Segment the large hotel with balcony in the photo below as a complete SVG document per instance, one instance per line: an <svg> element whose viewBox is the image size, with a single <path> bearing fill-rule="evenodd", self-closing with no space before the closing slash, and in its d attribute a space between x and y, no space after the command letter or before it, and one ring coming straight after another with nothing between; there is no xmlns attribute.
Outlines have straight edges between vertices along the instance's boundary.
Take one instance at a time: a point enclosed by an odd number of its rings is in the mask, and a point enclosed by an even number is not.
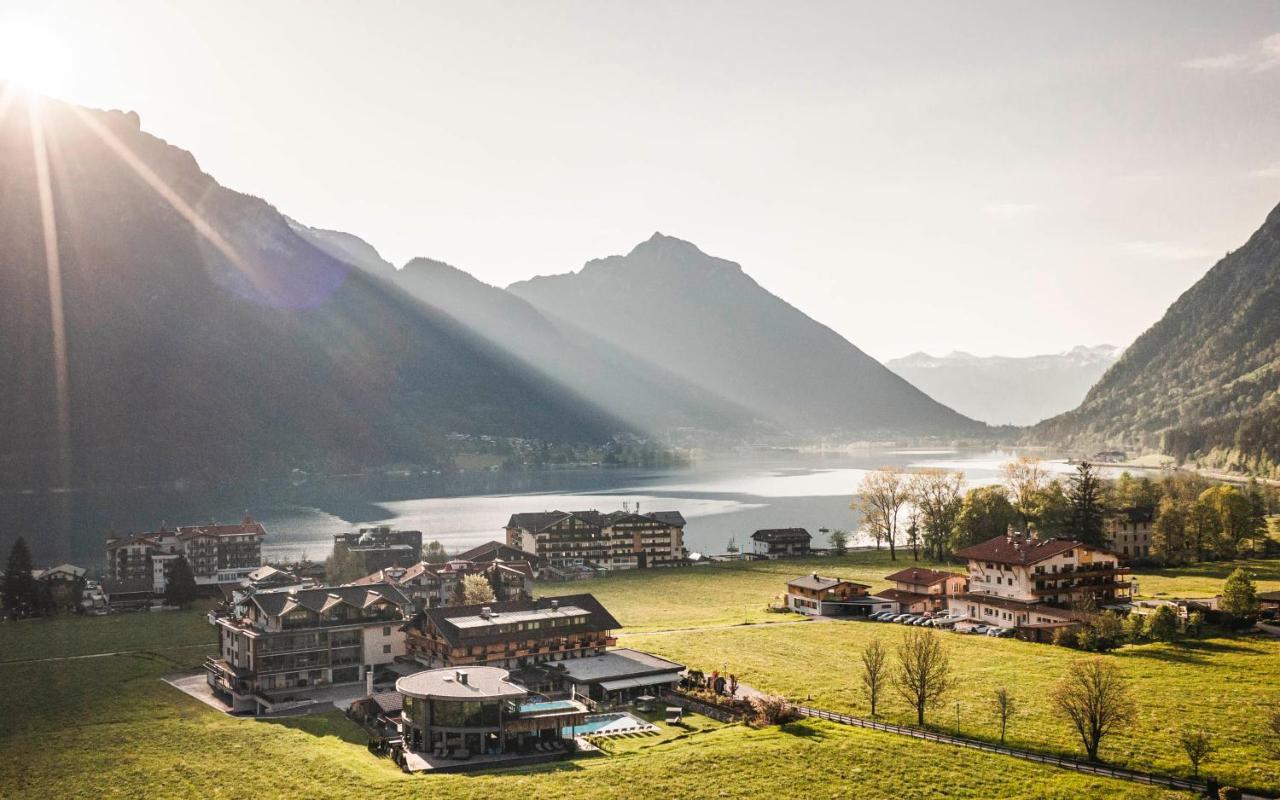
<svg viewBox="0 0 1280 800"><path fill-rule="evenodd" d="M606 570L616 570L671 566L683 563L685 556L683 541L684 518L679 511L662 511L643 514L627 511L607 513L592 510L571 512L556 511L513 514L506 527L507 545L535 555L552 568L586 565Z"/></svg>
<svg viewBox="0 0 1280 800"><path fill-rule="evenodd" d="M404 618L410 602L389 583L340 587L262 591L239 593L227 608L209 613L219 633L219 654L206 661L206 678L213 692L235 712L262 713L286 709L308 702L307 692L317 687L357 683L365 679L367 672L404 654Z"/></svg>

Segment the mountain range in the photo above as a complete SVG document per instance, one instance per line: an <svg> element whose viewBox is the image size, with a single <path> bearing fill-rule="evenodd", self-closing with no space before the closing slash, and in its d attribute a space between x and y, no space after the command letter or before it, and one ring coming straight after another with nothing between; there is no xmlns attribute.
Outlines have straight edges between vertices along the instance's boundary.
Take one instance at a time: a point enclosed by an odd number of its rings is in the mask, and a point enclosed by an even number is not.
<svg viewBox="0 0 1280 800"><path fill-rule="evenodd" d="M1119 356L1121 349L1110 345L1076 346L1063 353L1024 357L978 356L958 351L939 357L920 352L885 362L886 366L934 398L964 414L991 424L1029 425L1076 407L1090 388Z"/></svg>
<svg viewBox="0 0 1280 800"><path fill-rule="evenodd" d="M448 463L450 433L478 434L566 443L601 443L619 435L692 430L743 441L762 435L843 434L982 435L986 428L932 400L830 330L757 285L737 264L706 255L687 242L657 234L628 254L591 262L578 273L535 279L501 290L441 262L417 258L398 271L365 241L344 232L315 229L288 218L266 201L220 186L190 154L143 131L138 115L39 99L10 103L0 117L0 417L0 486L108 485L250 479L294 469L338 471L395 463Z"/></svg>
<svg viewBox="0 0 1280 800"><path fill-rule="evenodd" d="M1213 465L1275 473L1280 462L1280 210L1278 206L1242 247L1226 255L1173 303L1162 318L1142 334L1089 392L1078 408L1043 422L1030 431L1033 439L1085 446L1107 445L1130 449L1158 449L1183 460L1192 458Z"/></svg>

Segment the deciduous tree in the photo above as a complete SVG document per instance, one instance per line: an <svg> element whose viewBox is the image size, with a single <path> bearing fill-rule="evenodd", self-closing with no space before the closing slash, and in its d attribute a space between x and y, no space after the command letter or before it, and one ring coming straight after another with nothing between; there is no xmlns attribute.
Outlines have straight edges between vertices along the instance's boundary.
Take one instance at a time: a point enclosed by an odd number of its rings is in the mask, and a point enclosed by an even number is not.
<svg viewBox="0 0 1280 800"><path fill-rule="evenodd" d="M838 554L843 554L847 551L848 537L848 533L841 529L832 529L828 536L833 551Z"/></svg>
<svg viewBox="0 0 1280 800"><path fill-rule="evenodd" d="M1178 620L1177 614L1171 606L1161 605L1147 618L1147 635L1152 641L1161 642L1171 641L1177 637Z"/></svg>
<svg viewBox="0 0 1280 800"><path fill-rule="evenodd" d="M918 725L924 726L926 709L941 703L953 686L953 681L949 660L938 636L933 630L926 628L914 628L907 631L897 650L898 661L896 670L892 675L892 682L899 695L916 711Z"/></svg>
<svg viewBox="0 0 1280 800"><path fill-rule="evenodd" d="M1136 712L1130 688L1114 665L1101 657L1073 662L1066 676L1053 688L1050 697L1053 704L1068 720L1079 737L1090 760L1097 761L1100 744L1107 735L1132 723Z"/></svg>
<svg viewBox="0 0 1280 800"><path fill-rule="evenodd" d="M880 639L873 639L863 647L861 655L863 692L869 703L871 716L876 717L879 699L889 678L888 653Z"/></svg>
<svg viewBox="0 0 1280 800"><path fill-rule="evenodd" d="M926 554L933 560L941 561L946 556L948 541L952 534L963 503L961 491L964 481L964 473L935 469L926 469L912 474L909 486L911 501L919 511Z"/></svg>
<svg viewBox="0 0 1280 800"><path fill-rule="evenodd" d="M965 495L954 525L951 546L954 551L999 536L1005 535L1008 529L1017 519L1017 513L1009 501L1006 490L1001 486L984 486L970 489Z"/></svg>
<svg viewBox="0 0 1280 800"><path fill-rule="evenodd" d="M1000 727L1000 742L1004 745L1008 721L1017 711L1018 703L1004 686L993 691L992 700L992 708Z"/></svg>
<svg viewBox="0 0 1280 800"><path fill-rule="evenodd" d="M495 601L495 594L489 581L483 574L465 575L461 583L463 600L463 605L479 605Z"/></svg>
<svg viewBox="0 0 1280 800"><path fill-rule="evenodd" d="M1220 602L1220 607L1223 612L1239 618L1249 617L1257 613L1259 608L1259 602L1255 583L1249 571L1242 567L1237 567L1228 577L1223 586Z"/></svg>
<svg viewBox="0 0 1280 800"><path fill-rule="evenodd" d="M1022 456L1001 466L1002 483L1006 488L1011 504L1018 513L1025 529L1035 518L1035 498L1047 483L1048 475L1043 463L1039 458L1032 456Z"/></svg>
<svg viewBox="0 0 1280 800"><path fill-rule="evenodd" d="M864 523L879 543L880 538L888 542L891 560L896 560L896 546L898 534L900 512L909 500L906 474L898 467L883 467L867 473L851 506L862 514Z"/></svg>
<svg viewBox="0 0 1280 800"><path fill-rule="evenodd" d="M1215 749L1207 732L1200 728L1194 729L1187 728L1181 733L1180 741L1184 750L1193 769L1193 776L1198 777L1200 765L1207 760Z"/></svg>

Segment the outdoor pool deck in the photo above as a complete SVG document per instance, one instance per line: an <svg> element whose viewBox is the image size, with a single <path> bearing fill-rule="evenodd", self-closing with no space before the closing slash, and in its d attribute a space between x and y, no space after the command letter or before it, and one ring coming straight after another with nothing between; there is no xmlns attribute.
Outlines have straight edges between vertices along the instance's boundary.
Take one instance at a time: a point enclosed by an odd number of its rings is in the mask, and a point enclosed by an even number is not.
<svg viewBox="0 0 1280 800"><path fill-rule="evenodd" d="M657 733L661 730L655 725L628 712L622 711L588 716L585 724L563 729L562 735L585 736L600 736L604 737L636 733Z"/></svg>
<svg viewBox="0 0 1280 800"><path fill-rule="evenodd" d="M432 754L409 751L405 752L405 769L411 773L427 772L440 773L452 773L514 768L554 762L577 757L589 757L601 755L601 751L584 738L576 738L577 749L575 753L567 749L519 754L475 755L467 759L443 758Z"/></svg>

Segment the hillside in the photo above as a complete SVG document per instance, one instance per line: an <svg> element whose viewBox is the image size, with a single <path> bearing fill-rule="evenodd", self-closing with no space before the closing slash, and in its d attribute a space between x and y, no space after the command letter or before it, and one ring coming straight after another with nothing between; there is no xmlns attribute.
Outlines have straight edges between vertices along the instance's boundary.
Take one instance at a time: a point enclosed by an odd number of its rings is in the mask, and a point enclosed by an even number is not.
<svg viewBox="0 0 1280 800"><path fill-rule="evenodd" d="M651 362L719 396L733 399L761 418L775 421L794 432L865 434L971 434L985 431L985 427L936 402L831 330L761 287L738 264L708 255L689 242L657 234L625 255L590 261L579 272L532 279L514 284L508 289L547 314L587 330L628 353Z"/></svg>
<svg viewBox="0 0 1280 800"><path fill-rule="evenodd" d="M0 487L243 480L291 469L347 470L393 462L438 463L450 455L441 442L448 432L534 437L557 441L600 442L625 426L603 410L564 390L456 322L305 241L267 202L222 187L200 169L192 155L141 131L138 116L41 101L36 107L49 155L58 270L47 270L33 132L24 101L18 101L0 119L0 392ZM48 276L59 275L65 345L65 404L59 403L53 301L58 284Z"/></svg>
<svg viewBox="0 0 1280 800"><path fill-rule="evenodd" d="M1107 444L1133 449L1153 447L1181 459L1200 459L1215 465L1251 468L1274 473L1280 460L1280 273L1280 210L1278 206L1243 246L1229 254L1173 303L1164 316L1136 340L1090 391L1079 408L1046 421L1031 431L1034 438L1089 446Z"/></svg>
<svg viewBox="0 0 1280 800"><path fill-rule="evenodd" d="M957 351L940 357L919 353L885 362L886 366L937 400L964 414L991 424L1030 425L1078 406L1089 389L1118 357L1120 350L1107 344L1091 347L1079 346L1063 353L1027 357L977 356Z"/></svg>

